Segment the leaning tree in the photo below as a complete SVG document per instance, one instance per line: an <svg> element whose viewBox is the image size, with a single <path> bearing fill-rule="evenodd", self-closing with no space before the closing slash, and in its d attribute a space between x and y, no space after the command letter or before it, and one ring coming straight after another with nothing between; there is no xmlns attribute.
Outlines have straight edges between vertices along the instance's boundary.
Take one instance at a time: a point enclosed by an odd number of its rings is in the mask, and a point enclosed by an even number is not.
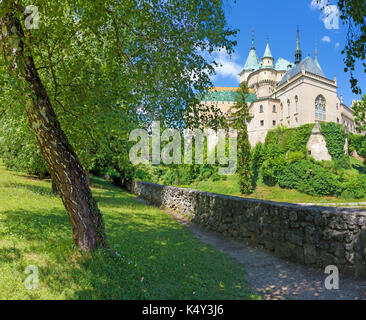
<svg viewBox="0 0 366 320"><path fill-rule="evenodd" d="M113 0L62 0L58 1L38 0L1 0L0 5L0 48L2 55L0 62L2 72L0 85L9 92L2 99L1 108L11 108L16 104L22 107L40 150L58 190L71 222L74 242L83 250L93 250L107 245L103 219L89 187L86 173L68 137L77 129L83 139L95 138L97 127L94 122L109 116L104 125L108 131L108 122L122 117L127 125L129 116L139 114L144 121L160 120L169 125L181 124L185 114L203 114L192 109L197 107L196 94L205 91L210 84L209 76L214 72L213 64L203 58L202 51L211 53L220 48L231 53L235 42L230 38L237 32L227 27L221 0ZM62 121L65 116L72 117L72 121Z"/></svg>

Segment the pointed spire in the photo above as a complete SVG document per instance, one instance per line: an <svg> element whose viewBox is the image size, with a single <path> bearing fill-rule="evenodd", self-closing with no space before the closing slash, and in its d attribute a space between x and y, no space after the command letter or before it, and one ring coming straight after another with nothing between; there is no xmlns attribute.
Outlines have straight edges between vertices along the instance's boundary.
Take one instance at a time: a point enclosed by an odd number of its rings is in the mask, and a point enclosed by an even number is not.
<svg viewBox="0 0 366 320"><path fill-rule="evenodd" d="M254 29L252 29L252 45L247 59L244 68L244 70L253 70L258 66L259 62L259 61L254 45Z"/></svg>
<svg viewBox="0 0 366 320"><path fill-rule="evenodd" d="M299 25L297 28L297 39L296 50L301 50L300 45L300 40L299 29Z"/></svg>
<svg viewBox="0 0 366 320"><path fill-rule="evenodd" d="M301 62L302 58L302 52L300 46L300 34L299 27L298 25L297 32L297 38L295 54L295 64L299 64Z"/></svg>
<svg viewBox="0 0 366 320"><path fill-rule="evenodd" d="M318 57L317 42L317 38L315 41L315 60L317 63Z"/></svg>
<svg viewBox="0 0 366 320"><path fill-rule="evenodd" d="M267 36L267 43L265 51L263 58L271 58L273 59L269 45L269 39Z"/></svg>
<svg viewBox="0 0 366 320"><path fill-rule="evenodd" d="M314 61L317 67L322 71L322 69L319 63L318 58L317 42L317 40L315 40L315 57Z"/></svg>

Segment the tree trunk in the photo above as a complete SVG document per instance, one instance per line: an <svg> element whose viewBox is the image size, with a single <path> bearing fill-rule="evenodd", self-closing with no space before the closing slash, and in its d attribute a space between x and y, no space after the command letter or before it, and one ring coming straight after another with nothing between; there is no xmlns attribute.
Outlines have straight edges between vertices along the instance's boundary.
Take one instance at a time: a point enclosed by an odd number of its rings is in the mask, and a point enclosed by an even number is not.
<svg viewBox="0 0 366 320"><path fill-rule="evenodd" d="M56 183L55 184L54 180L52 180L51 183L52 194L56 196L58 195L58 191Z"/></svg>
<svg viewBox="0 0 366 320"><path fill-rule="evenodd" d="M22 73L31 91L33 104L26 105L26 111L29 124L49 169L53 180L56 184L59 193L67 212L72 226L73 238L76 245L85 250L92 250L106 246L104 224L103 219L96 202L93 198L86 175L79 160L62 129L53 108L49 97L36 69L32 55L24 40L24 33L20 23L13 13L7 13L2 19L2 23L8 31L8 36L5 40L5 48L8 54L13 54L14 37L18 37L17 63L15 69Z"/></svg>

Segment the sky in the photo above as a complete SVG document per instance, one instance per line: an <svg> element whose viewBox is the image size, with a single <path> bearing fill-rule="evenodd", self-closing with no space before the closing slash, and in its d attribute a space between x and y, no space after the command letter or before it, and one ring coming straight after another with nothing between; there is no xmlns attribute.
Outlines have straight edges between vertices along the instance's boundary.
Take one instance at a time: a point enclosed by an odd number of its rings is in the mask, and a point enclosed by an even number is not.
<svg viewBox="0 0 366 320"><path fill-rule="evenodd" d="M269 39L270 48L275 61L280 57L293 62L296 44L297 25L300 29L300 40L303 58L309 55L314 59L315 45L317 40L318 54L318 59L326 77L332 79L336 74L338 86L338 95L343 97L345 105L350 106L352 101L361 98L351 92L349 73L345 73L342 51L346 44L347 26L342 23L337 14L339 11L334 0L330 0L330 5L326 16L314 0L237 0L235 4L233 0L225 0L225 12L228 23L233 29L240 29L236 37L237 45L234 53L231 57L225 52L215 52L215 60L221 63L222 67L218 67L212 81L215 86L238 86L239 82L238 73L242 70L248 55L251 45L252 29L254 29L255 41L255 46L259 59L264 55L267 38ZM360 63L356 66L355 75L363 92L366 93L366 76Z"/></svg>

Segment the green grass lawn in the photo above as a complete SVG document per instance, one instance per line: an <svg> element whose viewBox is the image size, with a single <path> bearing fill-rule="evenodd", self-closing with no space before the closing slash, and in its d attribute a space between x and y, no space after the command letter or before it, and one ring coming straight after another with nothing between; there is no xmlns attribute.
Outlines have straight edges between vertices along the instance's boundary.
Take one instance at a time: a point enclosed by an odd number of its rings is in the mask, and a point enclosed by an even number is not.
<svg viewBox="0 0 366 320"><path fill-rule="evenodd" d="M227 255L220 253L196 239L187 228L180 225L167 214L155 208L146 206L134 200L134 196L101 180L93 179L93 192L104 215L108 240L111 246L119 252L120 258L106 250L100 250L93 254L83 253L76 249L72 241L71 228L65 211L60 199L51 195L50 183L6 171L0 162L0 299L257 299L249 290L243 266ZM27 276L25 270L28 265L38 266L40 282L38 290L26 290L24 282Z"/></svg>
<svg viewBox="0 0 366 320"><path fill-rule="evenodd" d="M353 203L366 202L366 198L362 199L346 199L327 196L322 197L312 196L298 191L294 189L285 189L278 186L268 186L259 182L253 194L243 196L240 192L237 175L231 175L225 180L213 181L210 179L203 181L194 182L188 186L182 186L203 191L235 196L275 201L281 202L300 203Z"/></svg>

